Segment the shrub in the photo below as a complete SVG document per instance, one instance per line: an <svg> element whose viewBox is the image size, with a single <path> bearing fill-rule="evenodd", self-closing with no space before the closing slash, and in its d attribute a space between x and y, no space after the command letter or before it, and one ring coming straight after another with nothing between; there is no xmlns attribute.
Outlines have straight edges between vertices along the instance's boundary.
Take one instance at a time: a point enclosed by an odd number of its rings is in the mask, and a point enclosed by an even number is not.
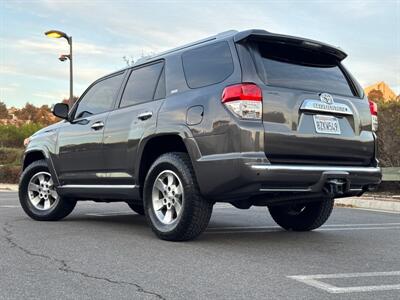
<svg viewBox="0 0 400 300"><path fill-rule="evenodd" d="M386 102L380 101L377 102L378 106L378 114L379 126L377 134L378 138L378 158L382 167L400 167L400 101L390 101Z"/></svg>
<svg viewBox="0 0 400 300"><path fill-rule="evenodd" d="M35 123L22 124L19 128L15 125L0 125L0 147L13 147L17 148L19 147L23 147L23 143L24 139L30 136L37 131L43 127L43 125Z"/></svg>
<svg viewBox="0 0 400 300"><path fill-rule="evenodd" d="M0 183L18 183L19 178L20 174L21 168L20 166L6 165L4 166L0 166Z"/></svg>
<svg viewBox="0 0 400 300"><path fill-rule="evenodd" d="M9 164L14 165L18 165L21 163L21 159L23 154L24 149L20 148L0 148L0 165L4 165Z"/></svg>

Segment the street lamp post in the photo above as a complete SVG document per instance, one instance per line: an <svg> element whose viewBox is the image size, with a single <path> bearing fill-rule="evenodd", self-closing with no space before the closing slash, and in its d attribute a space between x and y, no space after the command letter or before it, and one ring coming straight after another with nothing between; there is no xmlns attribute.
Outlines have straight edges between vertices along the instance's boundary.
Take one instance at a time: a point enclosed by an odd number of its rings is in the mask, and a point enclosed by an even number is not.
<svg viewBox="0 0 400 300"><path fill-rule="evenodd" d="M56 38L65 38L67 41L69 45L70 50L68 55L61 55L59 58L60 61L64 61L69 58L70 64L70 91L69 102L68 104L71 109L72 106L74 101L73 100L73 67L72 46L72 36L68 36L66 33L56 30L52 30L45 32L46 37Z"/></svg>

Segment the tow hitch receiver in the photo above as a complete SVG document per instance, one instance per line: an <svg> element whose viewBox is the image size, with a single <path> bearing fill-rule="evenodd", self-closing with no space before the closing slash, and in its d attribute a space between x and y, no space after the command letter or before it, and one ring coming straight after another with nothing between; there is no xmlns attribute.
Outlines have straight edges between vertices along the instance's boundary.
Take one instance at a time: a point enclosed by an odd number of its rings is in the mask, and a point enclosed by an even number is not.
<svg viewBox="0 0 400 300"><path fill-rule="evenodd" d="M342 195L348 190L348 184L346 180L344 179L330 179L328 180L327 180L325 185L325 189L331 196L335 196Z"/></svg>

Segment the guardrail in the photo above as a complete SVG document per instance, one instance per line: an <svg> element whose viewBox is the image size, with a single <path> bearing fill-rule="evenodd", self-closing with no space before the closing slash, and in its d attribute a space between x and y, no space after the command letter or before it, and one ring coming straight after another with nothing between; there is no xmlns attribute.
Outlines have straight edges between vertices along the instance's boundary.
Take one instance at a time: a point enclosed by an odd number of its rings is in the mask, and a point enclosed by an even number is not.
<svg viewBox="0 0 400 300"><path fill-rule="evenodd" d="M382 168L382 175L383 173L382 181L400 181L400 167L385 167L387 168Z"/></svg>

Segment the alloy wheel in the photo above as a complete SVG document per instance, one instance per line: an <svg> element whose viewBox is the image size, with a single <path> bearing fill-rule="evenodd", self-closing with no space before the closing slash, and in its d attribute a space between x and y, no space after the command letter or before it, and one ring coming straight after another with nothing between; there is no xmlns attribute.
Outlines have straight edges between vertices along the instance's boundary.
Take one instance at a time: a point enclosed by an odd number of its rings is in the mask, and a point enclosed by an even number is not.
<svg viewBox="0 0 400 300"><path fill-rule="evenodd" d="M50 173L46 172L39 172L32 177L29 182L28 187L28 196L31 203L36 209L44 211L50 209L59 201L59 197L55 189L53 181Z"/></svg>
<svg viewBox="0 0 400 300"><path fill-rule="evenodd" d="M182 212L184 199L183 186L177 174L170 170L165 170L158 175L154 182L152 190L152 204L154 212L157 218L162 224L167 225L171 224L177 221L180 216Z"/></svg>

